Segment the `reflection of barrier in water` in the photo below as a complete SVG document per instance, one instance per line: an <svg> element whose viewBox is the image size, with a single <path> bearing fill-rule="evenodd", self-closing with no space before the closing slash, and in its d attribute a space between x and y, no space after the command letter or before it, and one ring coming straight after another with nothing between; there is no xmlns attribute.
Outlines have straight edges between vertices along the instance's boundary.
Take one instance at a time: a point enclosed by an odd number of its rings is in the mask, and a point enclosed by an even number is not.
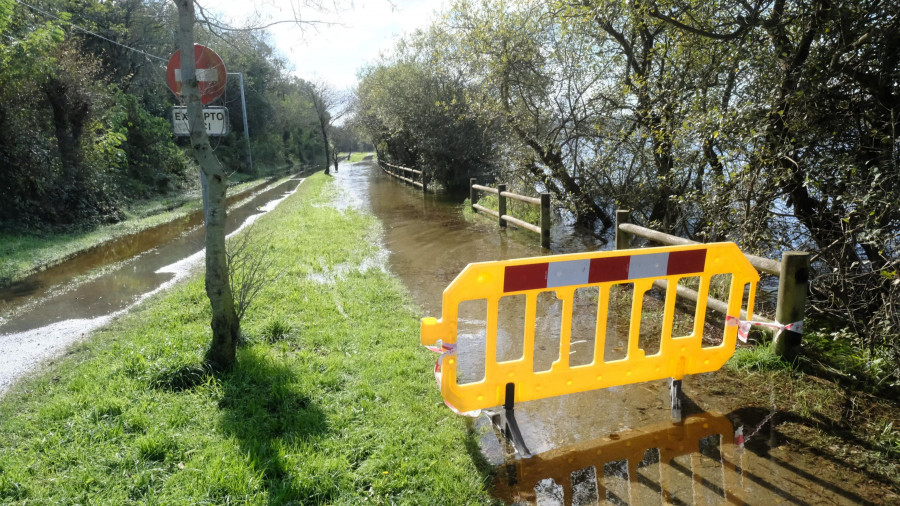
<svg viewBox="0 0 900 506"><path fill-rule="evenodd" d="M804 447L814 455L823 455L819 449L776 432L776 427L789 422L813 427L817 422L792 414L757 408L742 408L725 415L702 413L689 415L682 423L665 423L623 432L552 450L531 458L509 462L500 468L494 482L493 495L509 503L566 504L578 505L603 503L618 504L862 504L891 503L897 496L883 496L883 486L891 484L867 470L856 468L839 458L829 457L822 461L784 447ZM864 477L879 484L874 487ZM784 417L780 423L774 419Z"/></svg>
<svg viewBox="0 0 900 506"><path fill-rule="evenodd" d="M745 301L750 319L758 274L734 243L711 244L586 253L469 264L444 292L442 318L422 318L421 343L431 346L442 340L444 354L440 363L440 388L445 402L463 412L503 405L501 428L509 436L516 436L513 403L608 387L667 378L673 378L673 411L677 406L677 396L683 376L717 370L734 354L737 328L725 326L721 343L708 346L703 343L707 296L713 278L727 276L728 314L740 314ZM672 288L689 281L697 285L700 296L691 324L676 332L676 289L667 290L661 314L646 315L643 298L657 280L665 280ZM587 360L572 360L578 342L573 340L577 290L596 289L595 309L585 330L594 346ZM519 356L513 356L498 345L500 310L512 298L522 299L521 347L513 346ZM467 357L457 346L461 325L466 328L468 320L460 312L460 305L477 299L486 302L485 328ZM554 293L561 303L557 318L549 325L538 319L538 299ZM611 299L618 290L631 298L630 313L617 326L611 310ZM609 327L624 327L624 356L611 356L606 344ZM476 376L460 374L458 361L471 360L474 355L479 363ZM654 339L645 341L642 329L653 329ZM513 437L520 452L525 444Z"/></svg>
<svg viewBox="0 0 900 506"><path fill-rule="evenodd" d="M726 416L705 413L689 416L684 422L676 424L669 423L609 436L552 451L510 464L496 477L494 495L508 502L537 501L564 504L593 504L605 500L615 504L646 504L655 503L678 504L717 503L737 500L732 491L742 488L740 481L743 471L739 464L741 450L733 442L733 425Z"/></svg>

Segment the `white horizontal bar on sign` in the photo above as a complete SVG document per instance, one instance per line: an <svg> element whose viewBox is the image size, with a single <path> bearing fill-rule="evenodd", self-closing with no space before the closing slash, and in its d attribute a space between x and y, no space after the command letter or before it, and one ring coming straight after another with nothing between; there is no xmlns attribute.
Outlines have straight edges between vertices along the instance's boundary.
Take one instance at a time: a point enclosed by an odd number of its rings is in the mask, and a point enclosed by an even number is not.
<svg viewBox="0 0 900 506"><path fill-rule="evenodd" d="M213 68L197 68L195 72L196 77L199 82L218 82L218 73L217 69ZM181 69L176 68L174 72L175 76L175 82L182 82Z"/></svg>
<svg viewBox="0 0 900 506"><path fill-rule="evenodd" d="M541 228L537 226L532 224L508 215L503 215L501 218L506 221L515 225L521 228L527 229L537 233L541 233Z"/></svg>

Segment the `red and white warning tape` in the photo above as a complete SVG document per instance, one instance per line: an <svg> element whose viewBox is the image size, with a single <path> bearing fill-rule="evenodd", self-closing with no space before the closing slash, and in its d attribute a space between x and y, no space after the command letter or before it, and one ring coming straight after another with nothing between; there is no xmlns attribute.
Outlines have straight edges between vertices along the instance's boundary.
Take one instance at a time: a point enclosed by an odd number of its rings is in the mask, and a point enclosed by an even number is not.
<svg viewBox="0 0 900 506"><path fill-rule="evenodd" d="M782 324L778 322L771 323L767 322L742 320L736 317L730 315L726 317L726 326L734 326L738 327L738 338L745 343L748 341L748 336L751 326L755 326L775 329L777 334L784 330L788 330L799 333L803 332L803 322L801 321L786 324Z"/></svg>
<svg viewBox="0 0 900 506"><path fill-rule="evenodd" d="M441 347L433 346L426 346L426 348L433 352L440 354L436 362L434 370L435 378L437 382L439 389L441 388L441 383L443 360L445 356L456 356L456 343L442 343ZM461 415L475 418L481 414L481 410L477 410L464 412L457 409L445 400L445 404L455 413Z"/></svg>

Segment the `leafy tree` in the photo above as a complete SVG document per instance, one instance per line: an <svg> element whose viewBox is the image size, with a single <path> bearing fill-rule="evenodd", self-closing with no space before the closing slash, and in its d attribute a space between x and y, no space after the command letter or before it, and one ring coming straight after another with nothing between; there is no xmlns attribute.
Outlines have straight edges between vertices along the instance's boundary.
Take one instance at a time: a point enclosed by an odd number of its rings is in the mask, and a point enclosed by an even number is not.
<svg viewBox="0 0 900 506"><path fill-rule="evenodd" d="M328 138L333 127L333 123L343 116L347 111L347 98L345 94L323 81L308 82L305 87L308 100L313 105L316 115L322 140L325 163L325 173L329 174L329 166L333 163L336 171L338 164L335 150Z"/></svg>
<svg viewBox="0 0 900 506"><path fill-rule="evenodd" d="M459 191L468 187L469 178L491 170L496 160L494 139L489 125L472 110L464 79L440 67L432 59L438 44L433 33L419 33L401 43L397 61L383 63L366 69L357 91L357 104L354 125L372 139L380 158L405 166L423 169L426 181L435 180L451 191Z"/></svg>

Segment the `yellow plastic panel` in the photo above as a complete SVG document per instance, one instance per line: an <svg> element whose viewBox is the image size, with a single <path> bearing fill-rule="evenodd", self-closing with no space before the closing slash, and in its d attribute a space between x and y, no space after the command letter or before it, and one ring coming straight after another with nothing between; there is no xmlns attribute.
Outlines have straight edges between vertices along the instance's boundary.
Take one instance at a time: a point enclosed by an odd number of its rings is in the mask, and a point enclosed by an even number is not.
<svg viewBox="0 0 900 506"><path fill-rule="evenodd" d="M441 391L445 400L460 411L471 411L503 404L507 383L515 383L515 401L519 402L614 386L667 378L681 379L686 375L718 370L733 354L736 342L737 327L726 327L720 346L702 347L702 338L710 280L716 274L731 274L732 281L728 294L728 315L740 315L745 285L750 287L746 314L751 318L758 274L734 242L572 254L469 264L444 291L442 318L423 318L421 322L421 342L426 345L457 343L458 306L464 300L486 299L488 306L485 374L481 381L459 385L457 379L458 361L452 356L442 362ZM574 290L588 286L600 287L593 363L569 366ZM562 322L558 358L549 370L534 372L536 311L538 294L552 291L562 302ZM497 337L497 310L501 296L525 294L525 320L524 353L520 359L502 362L496 361ZM627 355L619 360L604 361L603 356L610 306L607 300L613 285L627 283L634 286L628 334ZM664 302L658 353L649 356L638 346L644 295L657 280L667 280L668 287ZM700 279L699 294L693 332L687 336L672 338L675 311L676 287L680 278Z"/></svg>

